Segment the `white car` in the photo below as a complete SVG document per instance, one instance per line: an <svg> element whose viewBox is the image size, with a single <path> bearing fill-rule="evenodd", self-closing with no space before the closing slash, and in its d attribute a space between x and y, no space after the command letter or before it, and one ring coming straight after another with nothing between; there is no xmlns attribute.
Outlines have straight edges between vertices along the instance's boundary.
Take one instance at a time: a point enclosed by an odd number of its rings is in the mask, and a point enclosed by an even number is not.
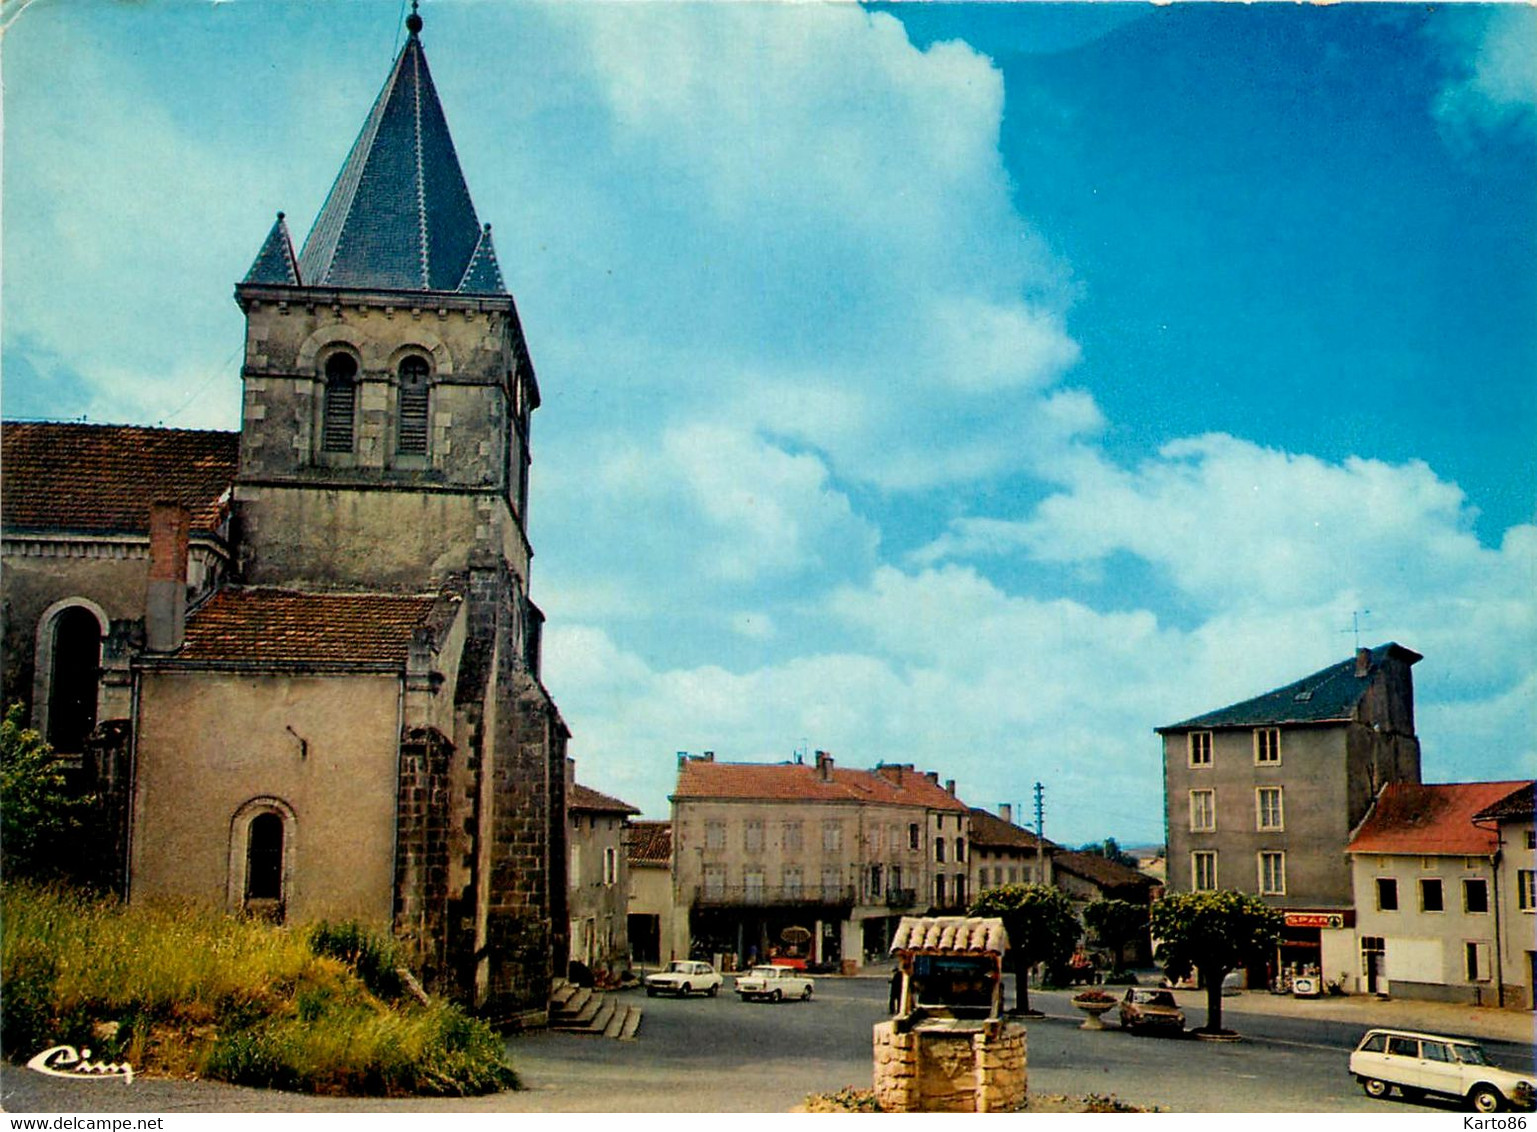
<svg viewBox="0 0 1537 1132"><path fill-rule="evenodd" d="M670 962L665 970L646 976L645 983L647 996L653 997L660 993L668 993L683 996L698 992L711 997L716 996L724 980L710 963L690 960L677 960Z"/></svg>
<svg viewBox="0 0 1537 1132"><path fill-rule="evenodd" d="M1476 1112L1493 1113L1504 1107L1532 1108L1537 1081L1531 1073L1518 1073L1493 1066L1481 1046L1465 1039L1407 1031L1373 1029L1366 1033L1349 1059L1349 1068L1368 1096L1384 1099L1395 1085L1407 1100L1417 1100L1429 1093L1465 1099Z"/></svg>
<svg viewBox="0 0 1537 1132"><path fill-rule="evenodd" d="M777 1002L787 998L806 1000L813 998L814 980L793 968L781 966L756 966L735 979L735 989L744 1001L759 999Z"/></svg>

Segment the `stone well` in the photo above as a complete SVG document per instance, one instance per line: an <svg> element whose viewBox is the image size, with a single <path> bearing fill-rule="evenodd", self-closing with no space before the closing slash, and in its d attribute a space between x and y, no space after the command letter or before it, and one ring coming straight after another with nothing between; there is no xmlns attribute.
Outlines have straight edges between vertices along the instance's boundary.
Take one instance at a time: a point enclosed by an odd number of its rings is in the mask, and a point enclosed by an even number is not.
<svg viewBox="0 0 1537 1132"><path fill-rule="evenodd" d="M999 919L946 917L902 919L891 949L899 964L900 992L896 1018L874 1026L874 1088L877 1102L884 1111L971 1112L1009 1111L1021 1107L1026 1097L1026 1034L1022 1027L1010 1025L1002 1017L1002 960L1008 941Z"/></svg>

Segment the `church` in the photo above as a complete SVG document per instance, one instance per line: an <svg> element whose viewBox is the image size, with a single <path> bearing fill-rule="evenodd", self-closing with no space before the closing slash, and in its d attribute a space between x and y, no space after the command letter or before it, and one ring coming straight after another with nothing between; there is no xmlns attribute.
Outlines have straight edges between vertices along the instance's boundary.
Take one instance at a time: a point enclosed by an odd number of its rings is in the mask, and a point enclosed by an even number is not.
<svg viewBox="0 0 1537 1132"><path fill-rule="evenodd" d="M517 311L465 182L421 42L422 19L412 10L406 41L299 252L281 212L234 295L246 321L239 433L57 423L5 422L0 507L3 541L4 693L103 800L99 836L105 879L131 902L175 898L284 923L352 919L397 934L423 983L502 1023L538 1020L567 957L566 725L540 679L541 612L531 599L527 518L531 418L539 389Z"/></svg>

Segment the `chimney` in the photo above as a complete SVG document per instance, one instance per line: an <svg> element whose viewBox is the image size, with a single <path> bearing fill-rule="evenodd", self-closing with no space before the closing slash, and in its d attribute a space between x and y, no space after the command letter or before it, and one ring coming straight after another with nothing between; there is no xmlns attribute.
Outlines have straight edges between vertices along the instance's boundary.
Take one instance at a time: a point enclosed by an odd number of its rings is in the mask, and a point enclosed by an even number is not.
<svg viewBox="0 0 1537 1132"><path fill-rule="evenodd" d="M708 762L715 762L715 752L712 750L707 750L703 752L703 759Z"/></svg>
<svg viewBox="0 0 1537 1132"><path fill-rule="evenodd" d="M567 797L570 797L575 780L575 759L568 756L565 761L565 789Z"/></svg>
<svg viewBox="0 0 1537 1132"><path fill-rule="evenodd" d="M882 777L899 787L903 785L904 771L911 769L911 765L879 763L876 768L876 772Z"/></svg>
<svg viewBox="0 0 1537 1132"><path fill-rule="evenodd" d="M832 778L832 771L834 763L833 756L828 752L819 749L816 753L816 767L819 778L824 782L830 782Z"/></svg>
<svg viewBox="0 0 1537 1132"><path fill-rule="evenodd" d="M678 751L676 755L678 767L681 768L689 758L689 755L687 751Z"/></svg>
<svg viewBox="0 0 1537 1132"><path fill-rule="evenodd" d="M157 502L150 506L150 557L146 596L146 645L151 652L171 652L180 648L184 641L187 589L190 512L186 507L173 503Z"/></svg>
<svg viewBox="0 0 1537 1132"><path fill-rule="evenodd" d="M1006 823L1012 824L1012 805L1009 803L998 803L998 813L1001 820Z"/></svg>
<svg viewBox="0 0 1537 1132"><path fill-rule="evenodd" d="M1371 665L1371 650L1366 648L1357 648L1356 652L1354 674L1358 678L1366 677L1370 673Z"/></svg>
<svg viewBox="0 0 1537 1132"><path fill-rule="evenodd" d="M938 772L930 770L925 772L925 777L933 784L936 786L939 784Z"/></svg>
<svg viewBox="0 0 1537 1132"><path fill-rule="evenodd" d="M946 792L953 796L955 793L956 782L953 778L945 781L945 788Z"/></svg>

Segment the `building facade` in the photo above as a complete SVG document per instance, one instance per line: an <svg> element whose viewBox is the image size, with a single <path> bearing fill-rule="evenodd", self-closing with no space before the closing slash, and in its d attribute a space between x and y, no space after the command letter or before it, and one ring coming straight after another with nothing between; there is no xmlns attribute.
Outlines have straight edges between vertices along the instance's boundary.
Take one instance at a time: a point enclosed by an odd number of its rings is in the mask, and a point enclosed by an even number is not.
<svg viewBox="0 0 1537 1132"><path fill-rule="evenodd" d="M354 919L398 933L425 982L501 1020L537 1019L566 956L565 725L539 679L540 612L530 599L527 500L530 418L540 394L515 307L464 182L412 13L408 37L300 252L281 213L235 296L246 320L240 433L7 423L3 513L6 696L26 702L35 721L111 804L100 829L111 881L131 900L169 896L279 920Z"/></svg>
<svg viewBox="0 0 1537 1132"><path fill-rule="evenodd" d="M1287 915L1276 967L1336 971L1354 967L1352 881L1345 846L1379 790L1388 783L1420 781L1420 749L1415 733L1411 667L1422 657L1396 644L1384 645L1250 700L1156 729L1162 738L1168 856L1168 889L1177 892L1231 889L1255 895ZM1276 974L1251 971L1251 980Z"/></svg>
<svg viewBox="0 0 1537 1132"><path fill-rule="evenodd" d="M634 821L629 825L627 849L629 869L628 932L632 962L637 965L654 967L687 955L674 950L679 934L674 927L675 910L672 877L672 827L670 821Z"/></svg>
<svg viewBox="0 0 1537 1132"><path fill-rule="evenodd" d="M1497 828L1475 824L1474 815L1526 784L1517 782L1433 784L1392 783L1385 787L1348 846L1353 872L1360 963L1351 971L1359 991L1479 1005L1496 1005L1501 997L1500 913L1495 893L1501 853Z"/></svg>
<svg viewBox="0 0 1537 1132"><path fill-rule="evenodd" d="M969 810L933 772L917 773L911 765L882 765L871 771L837 768L830 753L817 752L814 764L739 764L682 756L673 804L674 953L721 958L728 966L773 957L791 958L824 968L856 967L867 960L883 961L899 916L918 910L957 910L968 900Z"/></svg>
<svg viewBox="0 0 1537 1132"><path fill-rule="evenodd" d="M612 984L629 967L628 912L629 889L628 820L640 811L627 803L570 780L567 788L570 906L570 960L583 965L599 979Z"/></svg>
<svg viewBox="0 0 1537 1132"><path fill-rule="evenodd" d="M1537 1009L1537 821L1537 784L1528 782L1473 816L1474 825L1493 831L1496 838L1493 903L1497 920L1497 975L1502 1005L1520 1009Z"/></svg>
<svg viewBox="0 0 1537 1132"><path fill-rule="evenodd" d="M1053 858L1058 848L1049 841L1039 842L1034 833L1014 824L1012 806L1003 802L996 816L983 809L973 807L969 809L970 850L969 857L970 890L974 894L1006 885L1033 883L1049 885L1054 883Z"/></svg>

